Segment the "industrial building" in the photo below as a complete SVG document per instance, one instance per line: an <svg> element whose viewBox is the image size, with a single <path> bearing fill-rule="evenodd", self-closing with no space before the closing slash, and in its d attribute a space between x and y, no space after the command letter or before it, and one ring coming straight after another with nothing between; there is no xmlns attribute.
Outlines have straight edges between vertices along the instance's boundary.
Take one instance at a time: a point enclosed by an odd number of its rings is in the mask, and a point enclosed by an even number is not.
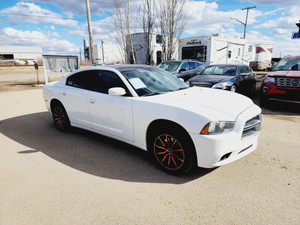
<svg viewBox="0 0 300 225"><path fill-rule="evenodd" d="M24 60L28 60L41 61L42 59L42 47L30 46L0 46L0 60L7 61Z"/></svg>

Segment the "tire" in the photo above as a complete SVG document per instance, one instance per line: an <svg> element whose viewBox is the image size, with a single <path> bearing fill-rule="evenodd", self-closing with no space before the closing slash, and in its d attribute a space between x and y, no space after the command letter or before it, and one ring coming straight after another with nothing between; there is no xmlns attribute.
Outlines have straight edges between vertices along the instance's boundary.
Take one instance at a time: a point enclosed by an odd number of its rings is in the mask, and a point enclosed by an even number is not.
<svg viewBox="0 0 300 225"><path fill-rule="evenodd" d="M230 89L231 92L236 92L237 91L237 87L234 85L232 85Z"/></svg>
<svg viewBox="0 0 300 225"><path fill-rule="evenodd" d="M68 131L70 128L71 127L69 119L67 114L62 104L56 103L55 104L52 108L52 115L54 124L56 128L60 131Z"/></svg>
<svg viewBox="0 0 300 225"><path fill-rule="evenodd" d="M254 98L256 91L256 83L253 83L250 88L249 92L248 97L253 98Z"/></svg>
<svg viewBox="0 0 300 225"><path fill-rule="evenodd" d="M194 146L191 139L187 133L182 128L178 129L178 127L168 127L166 128L159 128L154 131L150 137L148 143L148 150L154 162L159 168L168 173L174 175L179 175L187 173L196 166L196 155Z"/></svg>

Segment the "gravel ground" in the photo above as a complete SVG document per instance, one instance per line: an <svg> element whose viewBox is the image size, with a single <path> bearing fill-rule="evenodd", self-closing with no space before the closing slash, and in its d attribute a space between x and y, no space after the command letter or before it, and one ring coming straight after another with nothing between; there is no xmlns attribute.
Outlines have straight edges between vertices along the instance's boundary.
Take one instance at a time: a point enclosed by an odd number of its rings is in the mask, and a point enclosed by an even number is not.
<svg viewBox="0 0 300 225"><path fill-rule="evenodd" d="M188 175L180 177L171 176L162 172L152 165L145 152L134 147L99 135L78 129L68 133L63 133L56 130L42 100L42 88L27 87L31 90L8 91L7 86L0 94L0 225L16 224L21 225L60 224L187 224L270 224L275 225L290 224L295 225L300 224L300 143L299 139L300 129L300 114L296 105L281 105L268 110L264 109L262 129L257 150L240 160L216 169L197 169Z"/></svg>

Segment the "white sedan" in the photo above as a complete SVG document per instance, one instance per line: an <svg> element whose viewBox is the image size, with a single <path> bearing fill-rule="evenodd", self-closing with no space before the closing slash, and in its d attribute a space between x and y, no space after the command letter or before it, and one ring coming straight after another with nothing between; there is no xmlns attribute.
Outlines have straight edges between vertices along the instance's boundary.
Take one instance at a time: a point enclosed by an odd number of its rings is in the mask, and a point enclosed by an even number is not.
<svg viewBox="0 0 300 225"><path fill-rule="evenodd" d="M239 94L209 88L189 87L182 81L161 69L143 65L114 65L107 67L91 67L74 71L59 81L46 84L43 89L44 99L47 109L51 112L55 126L62 131L68 130L71 126L85 129L126 142L149 152L157 166L170 174L181 174L186 173L196 166L207 168L217 167L229 163L245 156L256 149L258 136L260 132L261 116L261 109L248 98Z"/></svg>

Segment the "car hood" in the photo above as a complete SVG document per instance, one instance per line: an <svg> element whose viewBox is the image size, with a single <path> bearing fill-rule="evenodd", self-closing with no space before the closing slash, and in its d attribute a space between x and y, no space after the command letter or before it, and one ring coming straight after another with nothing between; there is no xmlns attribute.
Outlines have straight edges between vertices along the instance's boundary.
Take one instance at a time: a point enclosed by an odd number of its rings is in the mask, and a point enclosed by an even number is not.
<svg viewBox="0 0 300 225"><path fill-rule="evenodd" d="M242 95L235 93L227 91L208 88L195 87L191 87L180 91L171 92L158 95L145 97L141 97L146 101L153 102L153 103L171 106L171 108L178 108L198 114L214 120L235 121L238 115L248 108L254 104L251 99Z"/></svg>
<svg viewBox="0 0 300 225"><path fill-rule="evenodd" d="M188 80L191 84L197 83L201 84L202 83L211 83L213 85L217 83L225 82L230 80L234 77L230 76L214 75L198 75Z"/></svg>
<svg viewBox="0 0 300 225"><path fill-rule="evenodd" d="M280 76L295 77L300 77L300 71L275 71L268 74L270 76Z"/></svg>

